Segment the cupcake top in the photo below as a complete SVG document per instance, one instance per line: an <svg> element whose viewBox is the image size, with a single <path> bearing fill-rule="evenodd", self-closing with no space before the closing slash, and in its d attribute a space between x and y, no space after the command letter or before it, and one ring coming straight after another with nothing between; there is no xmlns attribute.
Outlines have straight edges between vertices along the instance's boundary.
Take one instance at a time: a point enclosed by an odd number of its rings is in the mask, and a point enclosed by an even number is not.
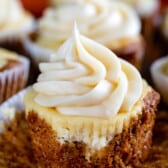
<svg viewBox="0 0 168 168"><path fill-rule="evenodd" d="M53 49L57 49L69 36L71 34L71 30L75 21L77 21L80 32L86 36L99 42L111 49L117 48L126 45L126 43L138 37L139 35L141 27L139 19L134 11L130 7L125 4L121 2L115 1L110 2L108 1L99 1L94 0L90 1L78 3L72 3L66 4L61 5L56 8L51 8L46 11L44 15L39 22L39 34L38 38L36 42L41 46L45 48Z"/></svg>
<svg viewBox="0 0 168 168"><path fill-rule="evenodd" d="M167 40L168 40L168 9L167 11L164 18L163 22L163 26L162 27L163 33Z"/></svg>
<svg viewBox="0 0 168 168"><path fill-rule="evenodd" d="M41 73L36 84L33 87L37 94L35 97L35 102L41 106L55 108L60 113L66 115L88 116L105 117L116 116L119 111L128 112L140 98L142 94L142 80L140 74L134 66L119 58L112 52L98 43L80 35L75 25L73 34L69 38L58 50L51 58L50 63L41 63L40 66Z"/></svg>
<svg viewBox="0 0 168 168"><path fill-rule="evenodd" d="M159 1L157 0L121 0L131 5L132 6L133 6L140 16L144 17L150 15L151 15L158 9L159 5Z"/></svg>
<svg viewBox="0 0 168 168"><path fill-rule="evenodd" d="M17 54L16 54L13 52L9 51L5 49L0 48L0 69L4 68L8 63L9 60L18 60L18 58Z"/></svg>
<svg viewBox="0 0 168 168"><path fill-rule="evenodd" d="M32 31L32 30L34 26L34 20L32 16L23 9L19 1L20 0L1 0L0 3L0 38L12 35L17 35L15 34L22 35L20 34L26 33Z"/></svg>

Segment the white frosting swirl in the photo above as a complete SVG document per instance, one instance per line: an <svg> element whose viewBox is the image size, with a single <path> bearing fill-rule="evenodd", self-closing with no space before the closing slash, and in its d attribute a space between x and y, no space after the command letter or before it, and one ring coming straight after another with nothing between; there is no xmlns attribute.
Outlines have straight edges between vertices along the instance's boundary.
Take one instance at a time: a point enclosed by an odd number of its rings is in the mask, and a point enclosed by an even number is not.
<svg viewBox="0 0 168 168"><path fill-rule="evenodd" d="M159 0L120 0L123 1L129 4L134 7L136 11L137 11L139 15L143 17L143 16L147 16L153 14L159 7Z"/></svg>
<svg viewBox="0 0 168 168"><path fill-rule="evenodd" d="M40 69L42 73L39 77L37 83L33 86L37 93L35 100L40 105L47 107L55 107L60 113L68 115L96 116L101 117L107 117L116 115L120 110L125 111L130 110L140 97L142 93L142 80L138 71L130 64L116 57L111 51L99 44L79 34L76 28L75 29L73 35L60 47L56 54L52 58L50 63L40 63Z"/></svg>
<svg viewBox="0 0 168 168"><path fill-rule="evenodd" d="M137 37L139 35L141 26L138 16L136 14L130 7L123 3L114 1L115 2L91 0L87 2L70 4L66 4L59 6L56 8L52 8L47 10L44 15L39 22L39 37L37 43L41 45L46 48L53 49L57 48L70 36L74 21L77 21L79 28L80 32L86 36L99 42L108 47L112 49L114 45L118 41L125 38L129 38L129 39Z"/></svg>
<svg viewBox="0 0 168 168"><path fill-rule="evenodd" d="M0 37L5 37L3 36L14 34L16 33L21 34L24 29L24 33L27 32L29 32L32 28L34 23L33 18L33 17L23 10L23 9L19 1L20 0L1 0L0 3Z"/></svg>

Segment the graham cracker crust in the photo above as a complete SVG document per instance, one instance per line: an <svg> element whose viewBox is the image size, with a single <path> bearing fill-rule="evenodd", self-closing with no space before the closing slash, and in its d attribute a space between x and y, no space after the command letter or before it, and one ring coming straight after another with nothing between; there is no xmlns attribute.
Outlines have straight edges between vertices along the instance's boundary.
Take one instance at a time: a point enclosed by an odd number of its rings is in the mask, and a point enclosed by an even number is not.
<svg viewBox="0 0 168 168"><path fill-rule="evenodd" d="M152 132L154 124L155 118L155 113L157 109L157 105L159 102L159 94L154 91L150 91L144 99L144 106L142 112L142 114L131 120L129 128L124 129L122 133L117 135L109 142L107 146L96 152L92 155L89 162L85 157L86 145L82 142L68 142L61 144L56 140L56 136L57 136L50 126L44 120L39 118L37 114L33 110L28 114L27 119L29 123L30 133L31 138L32 136L32 145L34 154L40 168L79 168L83 167L88 168L94 168L98 167L105 168L113 168L138 167L147 159L149 152L151 148L152 138Z"/></svg>

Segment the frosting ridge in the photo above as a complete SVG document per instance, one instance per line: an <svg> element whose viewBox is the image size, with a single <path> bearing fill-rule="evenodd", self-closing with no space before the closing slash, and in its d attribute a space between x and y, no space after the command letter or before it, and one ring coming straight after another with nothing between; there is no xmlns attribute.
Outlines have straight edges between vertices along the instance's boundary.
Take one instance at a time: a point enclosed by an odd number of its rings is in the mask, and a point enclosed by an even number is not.
<svg viewBox="0 0 168 168"><path fill-rule="evenodd" d="M18 57L15 53L2 48L0 48L0 69L1 69L7 65L9 59L10 60L17 60L18 58Z"/></svg>

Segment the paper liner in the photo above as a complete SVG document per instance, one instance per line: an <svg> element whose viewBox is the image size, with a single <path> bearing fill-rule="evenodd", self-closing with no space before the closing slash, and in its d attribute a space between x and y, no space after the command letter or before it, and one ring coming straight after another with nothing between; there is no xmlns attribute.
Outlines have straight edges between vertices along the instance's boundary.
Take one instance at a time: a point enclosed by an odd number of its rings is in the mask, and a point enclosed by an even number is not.
<svg viewBox="0 0 168 168"><path fill-rule="evenodd" d="M1 103L5 100L19 91L24 88L27 82L29 71L29 60L27 58L20 56L19 55L19 60L21 63L21 64L10 69L5 70L0 73L0 103Z"/></svg>
<svg viewBox="0 0 168 168"><path fill-rule="evenodd" d="M168 105L168 75L164 74L160 69L167 61L168 64L168 54L167 56L159 59L155 61L152 65L150 71L151 69L151 75L154 83L156 87L159 91L160 92L162 97L163 97L163 101Z"/></svg>
<svg viewBox="0 0 168 168"><path fill-rule="evenodd" d="M48 62L50 58L50 55L54 52L51 50L43 48L40 46L31 41L32 40L28 38L24 38L26 39L23 39L23 44L26 51L34 61L37 66L39 66L37 65L41 62Z"/></svg>
<svg viewBox="0 0 168 168"><path fill-rule="evenodd" d="M17 94L13 96L5 102L4 103L0 105L0 132L3 132L5 124L9 123L12 119L14 119L16 113L23 112L24 112L24 109L23 98L28 88L25 89L21 91Z"/></svg>

